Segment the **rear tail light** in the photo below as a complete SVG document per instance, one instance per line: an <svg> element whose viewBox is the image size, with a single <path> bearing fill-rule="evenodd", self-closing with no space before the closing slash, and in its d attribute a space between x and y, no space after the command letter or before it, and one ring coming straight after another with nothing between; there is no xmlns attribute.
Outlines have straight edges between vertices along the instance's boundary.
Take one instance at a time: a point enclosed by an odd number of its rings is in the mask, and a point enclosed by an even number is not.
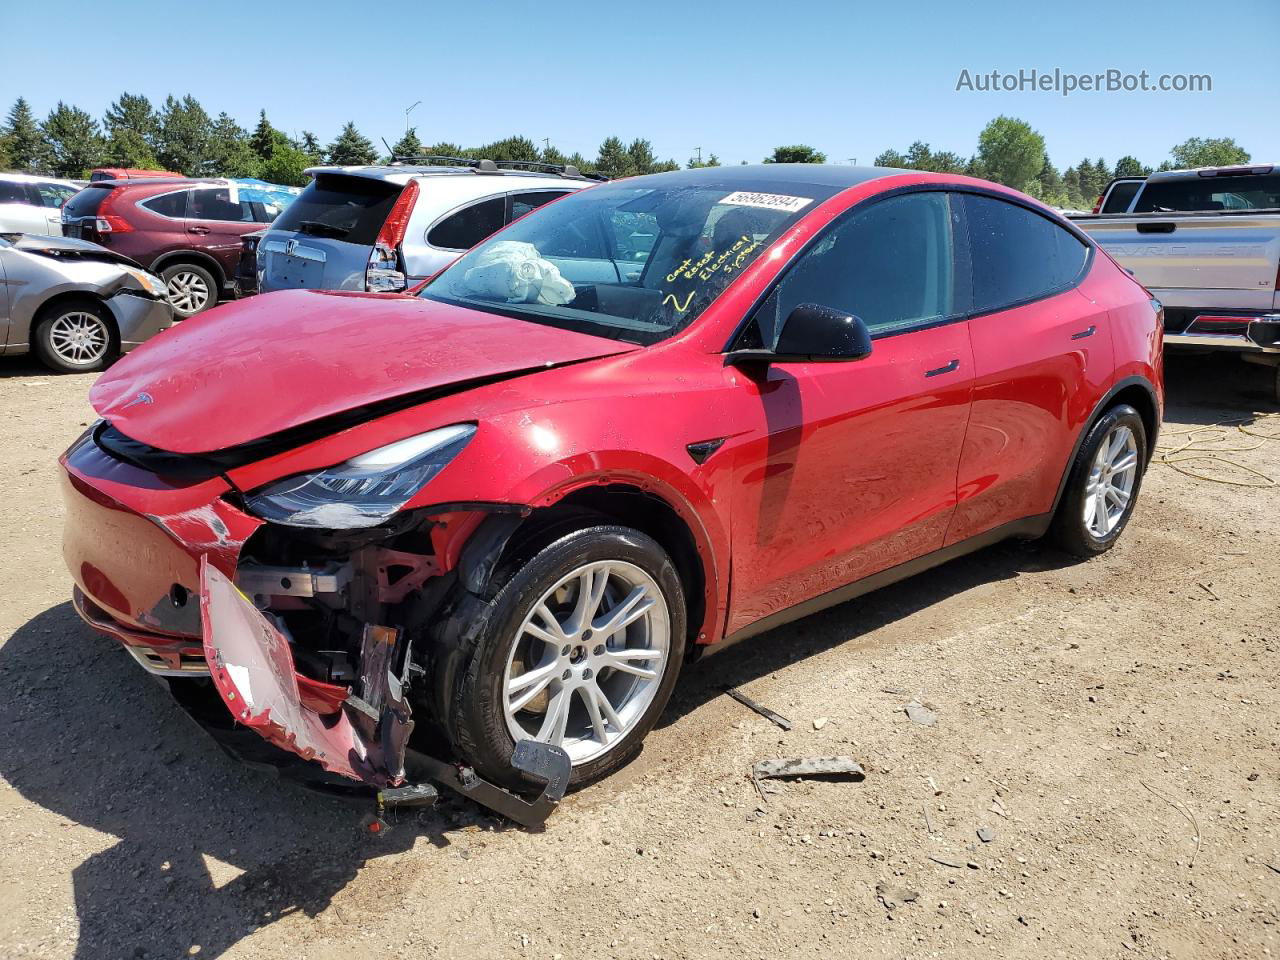
<svg viewBox="0 0 1280 960"><path fill-rule="evenodd" d="M110 213L119 195L117 190L113 189L108 191L100 203L97 215L94 221L94 230L100 234L121 233L133 232L134 228L125 218Z"/></svg>
<svg viewBox="0 0 1280 960"><path fill-rule="evenodd" d="M1092 214L1100 214L1106 194L1104 193L1098 196L1092 209Z"/></svg>
<svg viewBox="0 0 1280 960"><path fill-rule="evenodd" d="M366 271L366 290L370 292L398 292L404 290L407 284L401 247L419 190L417 179L410 179L402 189L380 230L372 251Z"/></svg>

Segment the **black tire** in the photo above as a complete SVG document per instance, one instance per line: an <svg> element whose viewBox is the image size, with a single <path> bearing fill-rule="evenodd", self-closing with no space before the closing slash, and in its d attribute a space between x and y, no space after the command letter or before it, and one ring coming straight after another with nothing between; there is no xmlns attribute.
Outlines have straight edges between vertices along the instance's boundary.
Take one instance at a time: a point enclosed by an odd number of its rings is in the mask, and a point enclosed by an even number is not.
<svg viewBox="0 0 1280 960"><path fill-rule="evenodd" d="M185 319L202 312L217 304L219 299L219 285L212 272L202 266L187 261L166 266L160 275L169 290L170 301L176 317ZM198 296L200 283L204 285L205 296Z"/></svg>
<svg viewBox="0 0 1280 960"><path fill-rule="evenodd" d="M545 593L580 566L596 561L613 560L633 564L653 579L666 603L670 635L668 654L652 700L623 737L600 756L574 765L569 788L578 788L611 774L634 758L668 702L682 665L686 633L686 611L679 575L663 548L649 536L625 526L592 525L526 544L495 578L496 591L487 602L468 594L451 616L460 629L452 642L457 669L448 671L455 678L438 691L435 714L455 752L486 778L515 790L529 787L527 779L509 764L515 741L507 725L505 704L508 661L524 618Z"/></svg>
<svg viewBox="0 0 1280 960"><path fill-rule="evenodd" d="M1125 403L1108 409L1090 429L1071 466L1067 482L1050 531L1050 539L1063 550L1080 558L1090 558L1108 550L1116 543L1131 517L1138 498L1147 461L1147 435L1142 418L1134 408ZM1085 523L1085 510L1094 462L1104 441L1108 441L1117 430L1128 427L1135 440L1137 461L1130 496L1110 531L1101 536Z"/></svg>
<svg viewBox="0 0 1280 960"><path fill-rule="evenodd" d="M34 353L45 366L62 373L87 373L103 370L119 352L119 340L114 321L109 311L101 302L89 297L76 297L61 300L42 309L36 318L32 339ZM73 352L74 348L66 339L68 332L67 325L74 323L82 324L96 322L96 330L86 330L87 336L101 338L104 348L100 353L97 348L98 339L94 339L93 355L81 361L76 360ZM83 318L94 318L90 322Z"/></svg>

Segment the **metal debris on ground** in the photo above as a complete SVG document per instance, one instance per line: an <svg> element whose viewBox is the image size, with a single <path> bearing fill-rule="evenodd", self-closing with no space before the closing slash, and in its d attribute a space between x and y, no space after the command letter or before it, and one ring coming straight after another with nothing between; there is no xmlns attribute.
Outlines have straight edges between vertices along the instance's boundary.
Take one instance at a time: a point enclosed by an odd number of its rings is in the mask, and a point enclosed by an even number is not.
<svg viewBox="0 0 1280 960"><path fill-rule="evenodd" d="M756 763L752 773L752 780L763 801L765 797L760 781L768 779L817 778L837 777L859 781L866 778L865 769L853 758L845 756L828 757L784 758L763 760Z"/></svg>
<svg viewBox="0 0 1280 960"><path fill-rule="evenodd" d="M922 806L922 811L928 834L933 834L936 832L927 806Z"/></svg>
<svg viewBox="0 0 1280 960"><path fill-rule="evenodd" d="M727 686L724 691L732 698L772 722L785 731L789 731L793 728L791 722L774 711L764 706L736 688Z"/></svg>
<svg viewBox="0 0 1280 960"><path fill-rule="evenodd" d="M916 891L903 887L894 886L882 882L877 884L876 893L877 897L884 907L891 913L907 903L917 900L919 895Z"/></svg>
<svg viewBox="0 0 1280 960"><path fill-rule="evenodd" d="M909 691L903 688L890 686L882 688L881 692L892 695L899 696L906 696Z"/></svg>
<svg viewBox="0 0 1280 960"><path fill-rule="evenodd" d="M990 811L1002 817L1007 816L1007 811L1000 797L996 795L993 799Z"/></svg>
<svg viewBox="0 0 1280 960"><path fill-rule="evenodd" d="M978 827L976 832L979 839L984 843L989 843L993 841L996 835L994 830L986 826Z"/></svg>
<svg viewBox="0 0 1280 960"><path fill-rule="evenodd" d="M933 726L937 720L937 713L922 704L917 700L911 700L903 709L913 723L923 726Z"/></svg>
<svg viewBox="0 0 1280 960"><path fill-rule="evenodd" d="M962 869L962 863L938 856L930 855L928 859L940 865L957 869Z"/></svg>

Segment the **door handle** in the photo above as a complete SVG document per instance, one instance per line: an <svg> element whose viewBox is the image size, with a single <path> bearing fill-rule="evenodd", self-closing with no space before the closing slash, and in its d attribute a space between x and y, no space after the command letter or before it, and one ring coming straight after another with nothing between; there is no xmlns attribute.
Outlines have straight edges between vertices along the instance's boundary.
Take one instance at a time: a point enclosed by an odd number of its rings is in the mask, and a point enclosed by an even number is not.
<svg viewBox="0 0 1280 960"><path fill-rule="evenodd" d="M952 360L944 366L926 371L925 376L931 377L948 373L953 372L959 368L960 362L958 358Z"/></svg>
<svg viewBox="0 0 1280 960"><path fill-rule="evenodd" d="M1093 335L1096 331L1096 325L1091 325L1085 330L1076 332L1070 335L1072 340L1079 340L1087 338Z"/></svg>
<svg viewBox="0 0 1280 960"><path fill-rule="evenodd" d="M187 227L189 233L203 235L210 233L210 228L199 226Z"/></svg>

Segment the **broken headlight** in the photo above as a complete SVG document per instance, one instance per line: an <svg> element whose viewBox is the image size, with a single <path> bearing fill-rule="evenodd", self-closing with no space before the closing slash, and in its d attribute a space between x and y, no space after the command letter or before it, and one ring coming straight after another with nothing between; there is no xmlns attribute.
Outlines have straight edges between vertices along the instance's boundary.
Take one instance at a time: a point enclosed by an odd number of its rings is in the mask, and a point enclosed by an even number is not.
<svg viewBox="0 0 1280 960"><path fill-rule="evenodd" d="M289 477L257 490L246 498L247 505L258 517L284 525L333 529L371 528L389 519L460 452L477 430L473 424L460 424L430 431L381 447L321 471Z"/></svg>

